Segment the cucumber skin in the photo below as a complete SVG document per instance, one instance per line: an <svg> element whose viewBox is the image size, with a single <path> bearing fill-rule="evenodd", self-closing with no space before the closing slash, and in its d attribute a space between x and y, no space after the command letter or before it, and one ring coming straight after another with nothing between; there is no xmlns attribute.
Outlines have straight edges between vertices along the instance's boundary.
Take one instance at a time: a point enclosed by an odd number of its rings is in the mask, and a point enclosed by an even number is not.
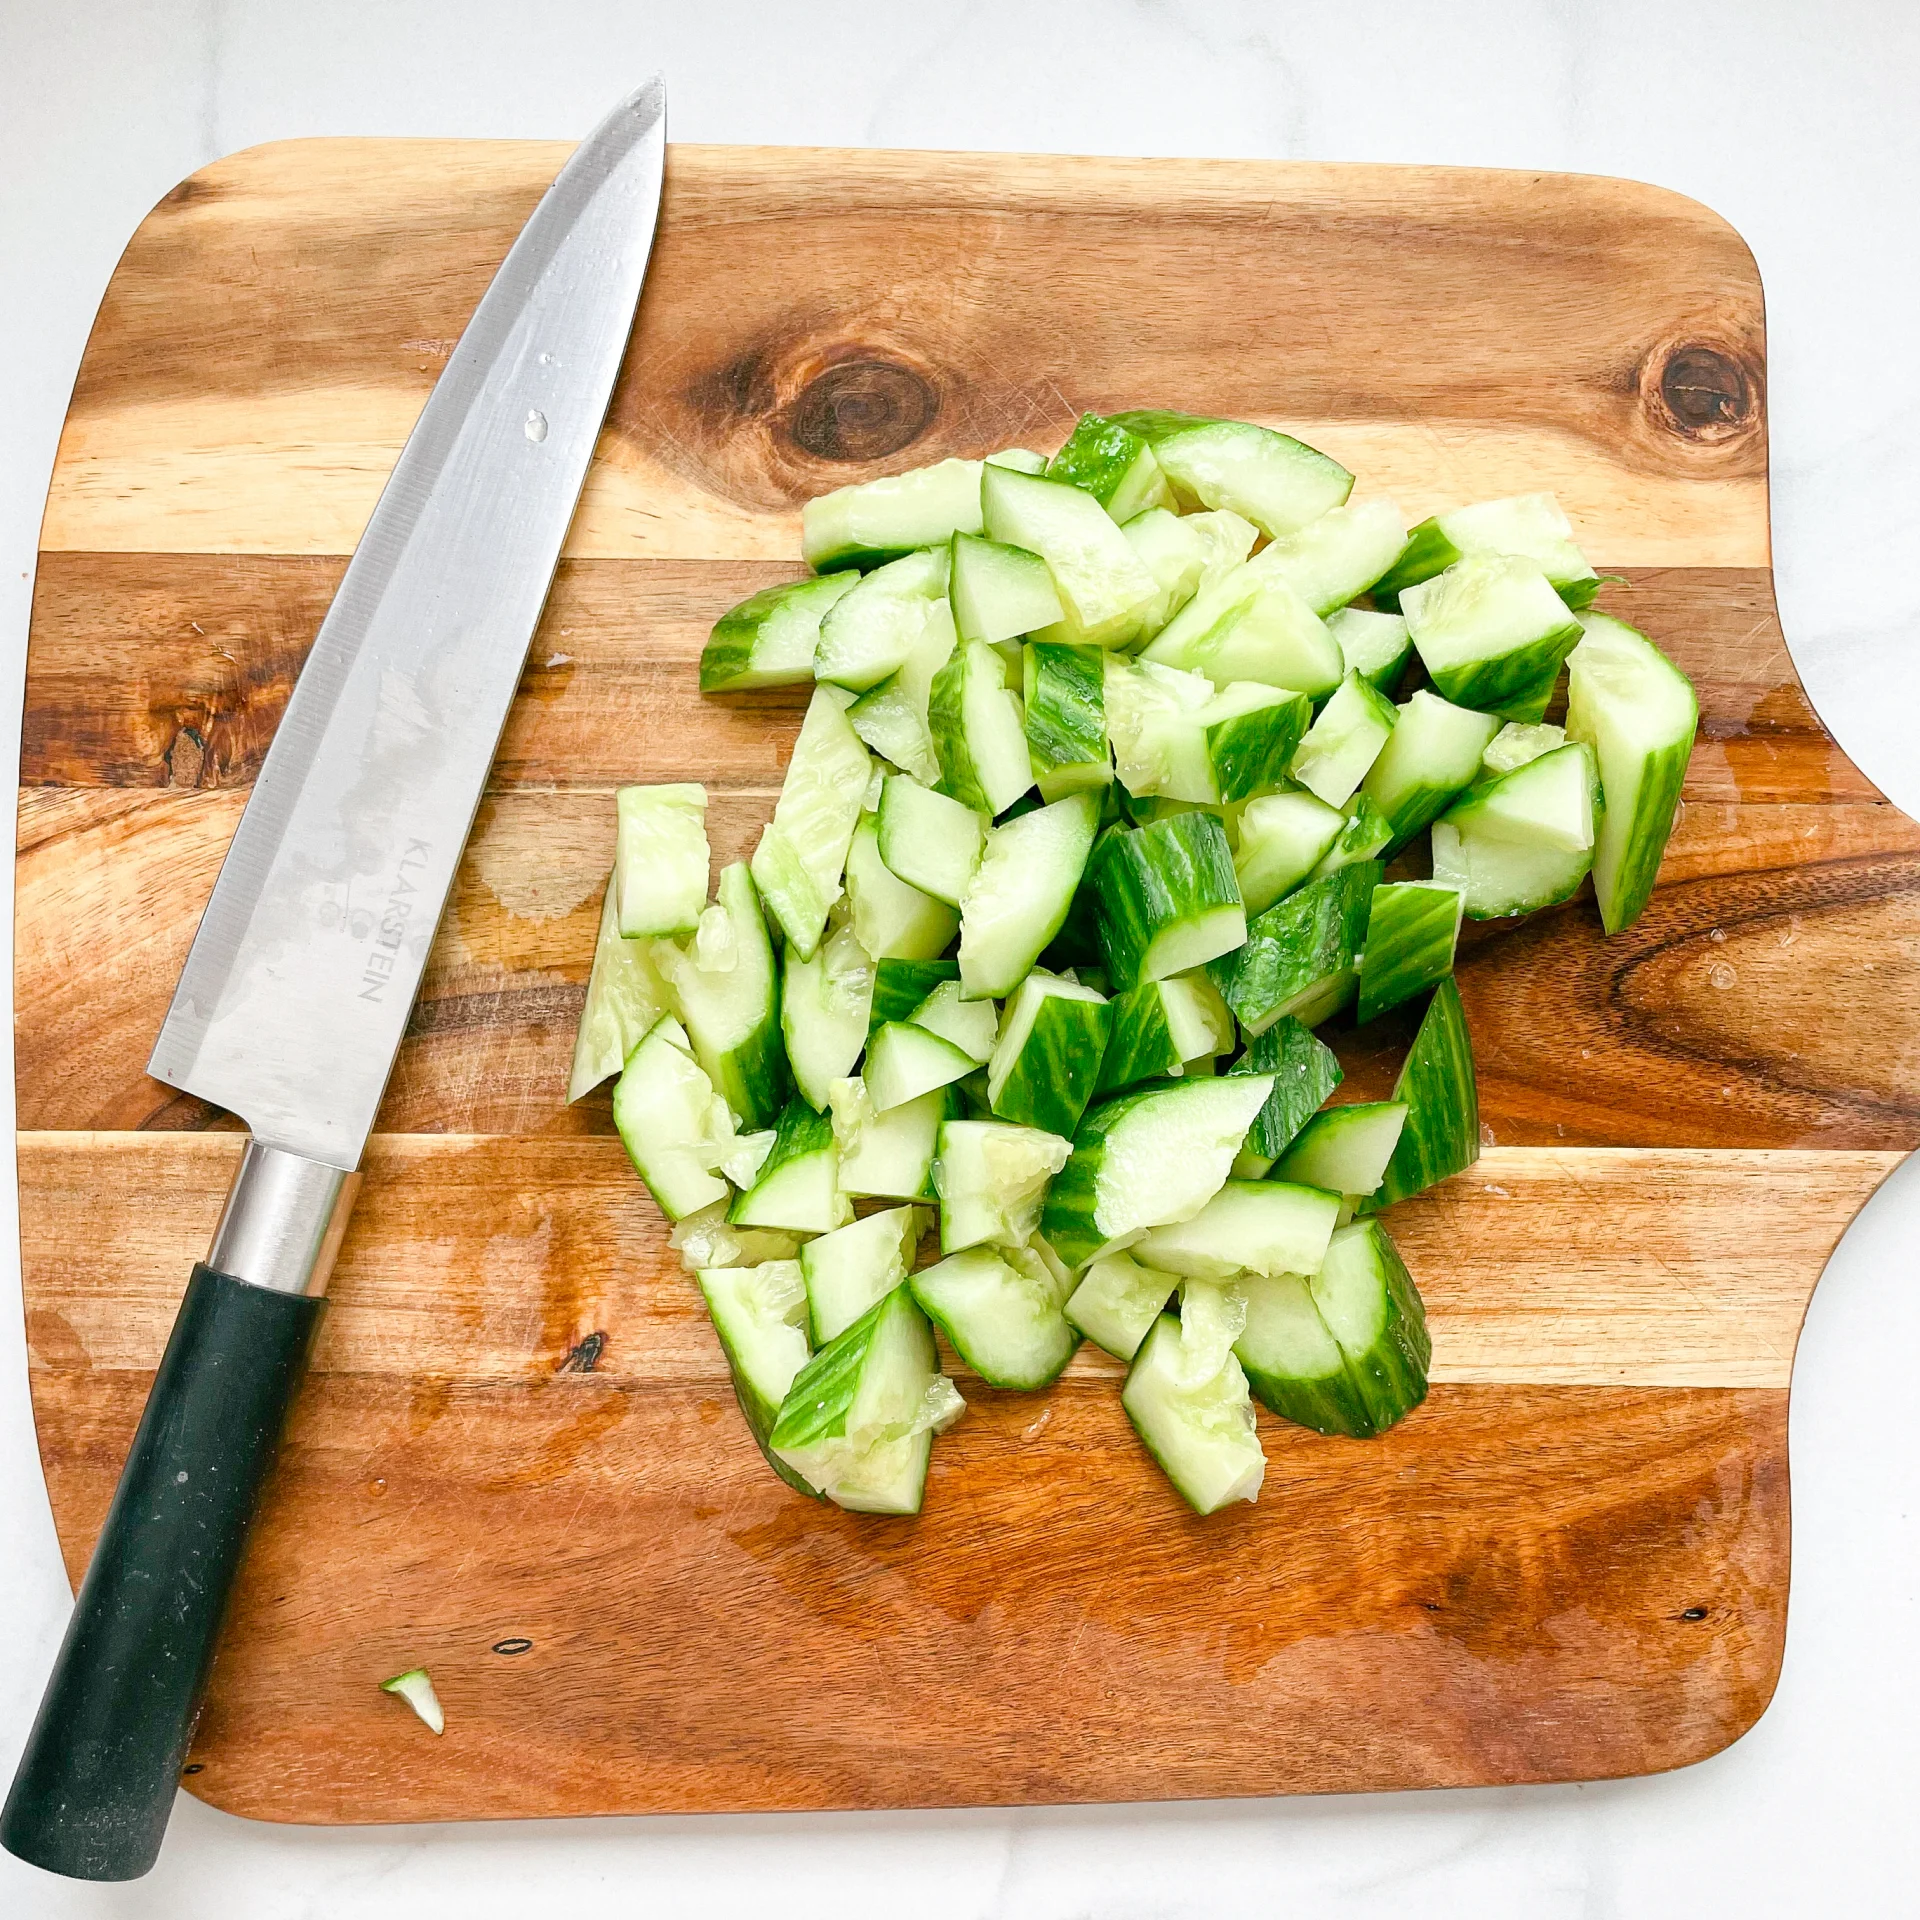
<svg viewBox="0 0 1920 1920"><path fill-rule="evenodd" d="M727 1360L736 1402L759 1450L769 1466L782 1481L808 1498L823 1502L824 1497L795 1470L772 1452L770 1438L780 1410L763 1400L746 1379L732 1344L719 1320L713 1314L705 1283L700 1281L701 1290L709 1308L709 1318Z"/></svg>
<svg viewBox="0 0 1920 1920"><path fill-rule="evenodd" d="M1105 713L1103 654L1098 650L1057 643L1029 643L1024 651L1025 730L1034 771L1044 800L1050 801L1077 789L1107 784L1113 778Z"/></svg>
<svg viewBox="0 0 1920 1920"><path fill-rule="evenodd" d="M1363 1213L1376 1213L1465 1169L1478 1159L1481 1145L1472 1045L1456 981L1450 976L1437 987L1393 1091L1393 1098L1408 1105L1407 1119L1379 1190L1360 1206Z"/></svg>
<svg viewBox="0 0 1920 1920"><path fill-rule="evenodd" d="M1094 496L1102 505L1108 507L1147 445L1141 438L1116 422L1092 412L1081 415L1070 437L1048 463L1044 477L1069 483Z"/></svg>
<svg viewBox="0 0 1920 1920"><path fill-rule="evenodd" d="M786 1164L835 1144L830 1114L817 1113L797 1092L788 1101L779 1118L775 1141L752 1186L738 1194L729 1210L728 1220L738 1225L743 1207L763 1184Z"/></svg>
<svg viewBox="0 0 1920 1920"><path fill-rule="evenodd" d="M925 960L882 959L876 962L868 1029L869 1037L883 1024L906 1021L934 989L944 982L959 980L958 960L943 959Z"/></svg>
<svg viewBox="0 0 1920 1920"><path fill-rule="evenodd" d="M1247 1148L1270 1161L1276 1161L1344 1079L1336 1054L1296 1018L1285 1016L1251 1042L1244 1054L1228 1070L1229 1075L1272 1073L1275 1084L1247 1136Z"/></svg>
<svg viewBox="0 0 1920 1920"><path fill-rule="evenodd" d="M1353 980L1328 1005L1302 999L1313 987L1353 968L1362 944L1371 894L1385 870L1377 859L1354 862L1288 895L1249 925L1246 945L1208 964L1208 970L1228 1004L1251 1037L1271 1026L1277 1017L1305 1004L1313 1009L1311 1025L1332 1015L1358 987Z"/></svg>
<svg viewBox="0 0 1920 1920"><path fill-rule="evenodd" d="M1604 930L1609 936L1623 931L1635 924L1651 897L1673 826L1694 742L1692 737L1649 757L1643 772L1627 834L1630 856L1616 869L1606 896L1600 900Z"/></svg>
<svg viewBox="0 0 1920 1920"><path fill-rule="evenodd" d="M815 637L823 614L858 582L859 574L847 573L812 577L761 590L721 616L702 651L699 667L699 689L703 693L809 683L813 679L810 642L805 665L785 669L756 668L753 658L765 624L784 615L801 629L810 618Z"/></svg>
<svg viewBox="0 0 1920 1920"><path fill-rule="evenodd" d="M767 1439L769 1447L792 1448L844 1437L846 1418L882 1316L902 1310L920 1314L905 1286L895 1288L807 1362L792 1384Z"/></svg>
<svg viewBox="0 0 1920 1920"><path fill-rule="evenodd" d="M1313 1381L1263 1372L1236 1345L1235 1349L1254 1397L1279 1418L1329 1437L1371 1438L1379 1431L1359 1386L1346 1366L1336 1373Z"/></svg>
<svg viewBox="0 0 1920 1920"><path fill-rule="evenodd" d="M1430 517L1413 528L1400 557L1372 588L1372 598L1383 610L1397 610L1400 591L1434 577L1456 563L1463 555L1440 529L1437 518Z"/></svg>
<svg viewBox="0 0 1920 1920"><path fill-rule="evenodd" d="M1419 883L1382 884L1372 895L1362 960L1356 1018L1362 1025L1452 974L1462 913L1462 897L1457 890Z"/></svg>
<svg viewBox="0 0 1920 1920"><path fill-rule="evenodd" d="M995 1117L1071 1139L1094 1092L1112 1024L1112 1005L1056 995L1044 999L1024 1047L991 1106Z"/></svg>
<svg viewBox="0 0 1920 1920"><path fill-rule="evenodd" d="M1375 1434L1386 1431L1426 1399L1432 1346L1420 1295L1394 1244L1377 1218L1359 1224L1371 1239L1376 1259L1387 1276L1387 1316L1385 1326L1364 1355L1343 1352Z"/></svg>
<svg viewBox="0 0 1920 1920"><path fill-rule="evenodd" d="M1110 1003L1110 1030L1094 1091L1096 1097L1123 1091L1141 1082L1176 1075L1184 1063L1178 1059L1161 1000L1159 981L1142 982Z"/></svg>
<svg viewBox="0 0 1920 1920"><path fill-rule="evenodd" d="M1139 970L1156 937L1166 928L1208 911L1240 904L1240 895L1224 826L1216 814L1197 811L1170 816L1134 831L1110 830L1095 845L1087 866L1096 904L1098 938L1107 972L1116 989L1124 991L1139 983Z"/></svg>
<svg viewBox="0 0 1920 1920"><path fill-rule="evenodd" d="M1206 730L1207 751L1220 804L1233 804L1285 786L1289 765L1313 718L1311 701L1300 693L1293 700L1217 723Z"/></svg>
<svg viewBox="0 0 1920 1920"><path fill-rule="evenodd" d="M1346 866L1385 855L1392 841L1392 823L1368 794L1358 791L1348 803L1345 813L1345 823L1338 832L1332 844L1308 875L1309 880L1322 879Z"/></svg>

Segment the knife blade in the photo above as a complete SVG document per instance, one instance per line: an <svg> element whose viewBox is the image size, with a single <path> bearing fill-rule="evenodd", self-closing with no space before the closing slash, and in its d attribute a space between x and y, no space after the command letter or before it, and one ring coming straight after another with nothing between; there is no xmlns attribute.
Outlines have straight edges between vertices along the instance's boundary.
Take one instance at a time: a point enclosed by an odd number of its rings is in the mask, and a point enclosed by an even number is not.
<svg viewBox="0 0 1920 1920"><path fill-rule="evenodd" d="M89 1879L136 1878L157 1857L231 1584L324 1302L324 1286L358 1182L357 1172L610 401L652 249L664 168L665 85L657 77L623 101L570 157L508 252L410 434L317 634L225 858L148 1065L151 1075L239 1115L251 1133L206 1261L196 1265L0 1822L0 1845L50 1870Z"/></svg>

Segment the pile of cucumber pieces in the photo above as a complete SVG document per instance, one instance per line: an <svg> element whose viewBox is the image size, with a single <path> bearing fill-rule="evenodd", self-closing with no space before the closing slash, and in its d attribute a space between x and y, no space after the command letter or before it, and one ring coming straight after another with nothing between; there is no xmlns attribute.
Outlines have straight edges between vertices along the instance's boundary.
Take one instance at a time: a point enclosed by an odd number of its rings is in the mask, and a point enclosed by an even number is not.
<svg viewBox="0 0 1920 1920"><path fill-rule="evenodd" d="M615 1124L703 1293L754 1436L782 1479L857 1511L918 1512L933 1442L965 1405L942 1369L933 1329L991 1387L1033 1393L1056 1379L1084 1337L1129 1366L1121 1401L1142 1441L1197 1512L1256 1497L1266 1466L1252 1403L1326 1435L1377 1435L1424 1399L1430 1348L1420 1297L1379 1215L1473 1162L1481 1146L1471 1045L1452 972L1461 919L1515 915L1567 900L1589 875L1607 932L1631 925L1653 889L1697 723L1692 686L1640 632L1590 607L1599 582L1550 495L1484 502L1410 526L1390 500L1351 501L1352 474L1296 438L1252 424L1148 411L1083 419L1060 452L957 459L824 495L804 509L807 578L760 592L719 619L700 664L704 692L815 685L774 812L750 861L726 868L710 905L702 787L626 788L569 1097L617 1073ZM1426 998L1392 1100L1327 1106L1342 1071L1314 1028L1350 1009L1360 1023ZM922 1236L937 1219L939 1260L916 1270ZM1545 721L1567 669L1566 724Z"/></svg>

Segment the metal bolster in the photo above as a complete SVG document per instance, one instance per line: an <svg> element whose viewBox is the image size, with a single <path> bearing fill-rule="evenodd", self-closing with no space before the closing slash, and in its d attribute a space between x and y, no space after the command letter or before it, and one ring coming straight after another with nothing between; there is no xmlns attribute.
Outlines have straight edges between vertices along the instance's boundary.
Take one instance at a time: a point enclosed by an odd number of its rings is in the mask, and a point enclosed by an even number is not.
<svg viewBox="0 0 1920 1920"><path fill-rule="evenodd" d="M362 1177L249 1138L209 1250L207 1264L218 1272L253 1285L291 1295L323 1295Z"/></svg>

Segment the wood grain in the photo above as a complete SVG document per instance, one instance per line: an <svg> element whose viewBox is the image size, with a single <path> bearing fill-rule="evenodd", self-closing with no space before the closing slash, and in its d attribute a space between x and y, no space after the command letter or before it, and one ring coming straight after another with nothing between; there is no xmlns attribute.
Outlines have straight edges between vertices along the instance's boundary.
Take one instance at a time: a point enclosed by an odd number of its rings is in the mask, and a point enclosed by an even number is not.
<svg viewBox="0 0 1920 1920"><path fill-rule="evenodd" d="M1838 1235L1920 1128L1920 839L1826 736L1791 670L1768 574L1764 312L1740 239L1693 202L1621 181L1432 170L678 148L635 342L383 1110L310 1387L240 1594L187 1784L235 1812L307 1821L1169 1797L1598 1776L1674 1766L1721 1748L1762 1711L1778 1669L1787 1590L1786 1389L1804 1305ZM1660 889L1631 935L1603 942L1589 902L1470 935L1459 965L1492 1143L1474 1170L1393 1216L1436 1332L1430 1402L1366 1447L1262 1422L1271 1465L1261 1504L1198 1524L1144 1459L1118 1408L1116 1367L1084 1352L1047 1398L968 1392L919 1522L864 1521L801 1501L766 1473L732 1407L721 1354L596 1097L559 1105L622 781L702 778L718 858L744 854L769 809L801 706L791 695L701 700L692 663L720 609L796 568L798 505L824 488L949 454L1058 441L1080 408L1149 402L1275 421L1325 446L1412 512L1543 485L1561 494L1623 615L1651 631L1698 682L1704 723ZM17 853L16 1022L23 1256L39 1441L70 1570L84 1564L178 1296L238 1153L234 1121L139 1071L234 824L363 519L472 306L564 147L339 141L263 147L203 170L154 209L113 277L81 369L49 497L30 641ZM1350 1099L1390 1087L1407 1034L1393 1022L1339 1036ZM433 1668L450 1729L431 1745L374 1682L416 1661Z"/></svg>

